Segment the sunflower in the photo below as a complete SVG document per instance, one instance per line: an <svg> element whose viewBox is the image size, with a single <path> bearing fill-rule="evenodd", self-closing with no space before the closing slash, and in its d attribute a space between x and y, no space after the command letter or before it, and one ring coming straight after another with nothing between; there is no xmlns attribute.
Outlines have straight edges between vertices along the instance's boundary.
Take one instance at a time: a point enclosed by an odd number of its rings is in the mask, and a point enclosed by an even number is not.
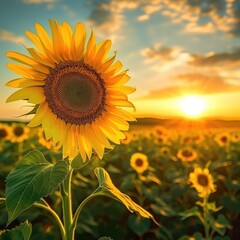
<svg viewBox="0 0 240 240"><path fill-rule="evenodd" d="M223 147L228 145L231 139L229 132L222 132L224 133L220 133L216 135L214 139L215 139L215 140L219 145Z"/></svg>
<svg viewBox="0 0 240 240"><path fill-rule="evenodd" d="M30 114L35 114L28 126L33 127L41 125L44 131L47 140L52 139L54 146L62 148L63 158L69 158L70 161L79 153L84 161L92 156L94 150L101 159L106 148L112 148L112 143L119 144L121 139L125 138L123 131L127 131L129 127L128 121L135 121L134 117L121 107L127 107L134 108L133 104L129 101L127 95L135 91L135 88L123 85L131 79L127 74L127 70L122 70L122 63L119 61L115 61L116 53L112 56L108 58L108 53L111 46L111 40L106 40L97 44L93 30L88 40L86 42L86 31L83 23L77 23L74 32L68 23L64 22L60 24L55 20L50 20L49 23L51 31L51 37L47 32L40 24L36 23L36 34L29 31L25 32L28 38L35 44L37 48L27 48L30 57L16 52L8 52L6 56L18 62L17 64L12 63L8 64L9 68L16 73L23 77L9 81L6 86L22 88L10 96L7 100L8 102L25 99L34 104L34 107Z"/></svg>
<svg viewBox="0 0 240 240"><path fill-rule="evenodd" d="M141 153L135 153L131 156L130 160L130 164L133 169L134 169L137 173L142 174L146 169L147 171L148 165L149 167L148 158L145 154Z"/></svg>
<svg viewBox="0 0 240 240"><path fill-rule="evenodd" d="M184 147L183 149L179 149L177 153L177 157L184 162L190 162L194 161L197 157L197 152L193 149L190 147Z"/></svg>
<svg viewBox="0 0 240 240"><path fill-rule="evenodd" d="M26 126L22 124L18 124L14 123L11 125L12 131L12 132L11 136L10 141L13 143L17 142L18 143L22 142L29 138L29 135L30 129Z"/></svg>
<svg viewBox="0 0 240 240"><path fill-rule="evenodd" d="M231 135L231 141L235 143L240 142L240 133L238 132L233 132Z"/></svg>
<svg viewBox="0 0 240 240"><path fill-rule="evenodd" d="M0 123L0 142L2 141L6 141L10 139L11 137L11 127L6 124Z"/></svg>
<svg viewBox="0 0 240 240"><path fill-rule="evenodd" d="M212 193L216 191L216 188L213 182L213 178L208 169L207 168L203 169L202 169L199 167L195 167L194 172L190 173L189 177L189 181L193 184L192 185L197 191L200 197L206 197L210 195Z"/></svg>

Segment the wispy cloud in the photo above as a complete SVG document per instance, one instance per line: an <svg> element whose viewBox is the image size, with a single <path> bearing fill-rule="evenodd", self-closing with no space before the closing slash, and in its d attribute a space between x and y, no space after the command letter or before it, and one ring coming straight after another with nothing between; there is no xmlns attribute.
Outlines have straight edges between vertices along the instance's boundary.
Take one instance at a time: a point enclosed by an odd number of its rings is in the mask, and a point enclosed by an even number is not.
<svg viewBox="0 0 240 240"><path fill-rule="evenodd" d="M49 3L53 3L57 1L58 0L22 0L23 3L28 4L34 4Z"/></svg>
<svg viewBox="0 0 240 240"><path fill-rule="evenodd" d="M222 69L227 69L232 68L238 66L240 66L240 49L234 49L236 50L230 52L226 52L218 53L210 52L206 54L192 54L192 57L190 62L189 63L193 65L201 67L201 66L214 67L220 67L222 71Z"/></svg>
<svg viewBox="0 0 240 240"><path fill-rule="evenodd" d="M129 9L136 9L138 6L138 1L132 0L120 0L122 1L113 0L106 2L104 2L96 0L91 1L91 2L93 10L92 11L89 18L89 24L94 26L98 31L99 35L105 36L107 35L111 35L113 39L114 38L114 34L123 26L125 20L124 11L124 10Z"/></svg>
<svg viewBox="0 0 240 240"><path fill-rule="evenodd" d="M146 95L141 97L141 99L166 98L178 97L183 95L190 94L211 94L231 92L240 91L240 86L227 81L222 77L217 75L213 75L198 73L187 73L176 76L176 80L178 84L163 88L150 91Z"/></svg>
<svg viewBox="0 0 240 240"><path fill-rule="evenodd" d="M240 62L240 49L236 49L229 52L216 53L212 52L204 54L183 52L181 48L177 46L171 47L161 47L160 45L156 45L149 48L143 49L141 53L146 59L143 61L147 64L151 62L152 68L159 76L159 87L164 76L164 81L168 81L168 87L163 87L159 89L155 89L144 96L143 98L162 98L178 96L183 94L190 93L212 94L213 93L227 92L240 91L240 76L239 72Z"/></svg>
<svg viewBox="0 0 240 240"><path fill-rule="evenodd" d="M59 0L23 0L21 1L25 4L45 4L47 5L47 9L51 9L55 6L53 5Z"/></svg>
<svg viewBox="0 0 240 240"><path fill-rule="evenodd" d="M26 39L22 36L18 36L15 34L6 30L2 29L0 29L0 41L9 41L15 43L26 43Z"/></svg>

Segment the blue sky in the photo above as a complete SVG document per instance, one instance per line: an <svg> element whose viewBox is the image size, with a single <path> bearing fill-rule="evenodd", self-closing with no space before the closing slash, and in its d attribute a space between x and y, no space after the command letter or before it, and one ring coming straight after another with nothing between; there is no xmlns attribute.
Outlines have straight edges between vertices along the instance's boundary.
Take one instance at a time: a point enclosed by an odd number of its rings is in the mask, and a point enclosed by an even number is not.
<svg viewBox="0 0 240 240"><path fill-rule="evenodd" d="M206 99L208 106L205 115L210 116L233 118L240 118L240 106L235 103L240 101L240 0L180 0L176 1L168 0L111 0L105 1L95 0L5 0L1 3L0 16L0 82L1 86L0 105L0 118L9 119L24 113L28 110L25 102L11 103L5 103L6 98L15 90L4 86L6 82L17 77L6 67L6 63L11 61L3 55L8 51L15 51L26 53L24 46L32 45L24 33L25 29L35 32L34 25L37 21L49 31L48 19L56 19L60 22L67 21L73 28L78 21L83 22L88 29L93 28L99 41L103 39L111 39L113 43L112 52L118 50L118 59L122 61L125 68L129 69L129 74L132 78L129 84L134 86L138 89L130 98L136 106L136 116L157 116L161 117L172 116L181 114L178 104L180 96L187 94L200 94Z"/></svg>

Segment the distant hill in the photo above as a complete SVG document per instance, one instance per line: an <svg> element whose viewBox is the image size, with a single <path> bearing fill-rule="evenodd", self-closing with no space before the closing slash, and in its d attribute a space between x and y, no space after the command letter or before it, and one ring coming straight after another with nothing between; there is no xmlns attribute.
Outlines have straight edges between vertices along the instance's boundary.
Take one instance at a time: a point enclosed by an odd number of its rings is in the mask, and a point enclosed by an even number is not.
<svg viewBox="0 0 240 240"><path fill-rule="evenodd" d="M171 127L192 126L190 127L199 126L204 126L208 128L213 128L211 127L218 128L239 128L240 131L240 120L224 120L204 119L197 119L177 118L162 119L160 118L137 118L137 122L131 122L131 125L141 125L145 126L156 125L160 125L170 127Z"/></svg>

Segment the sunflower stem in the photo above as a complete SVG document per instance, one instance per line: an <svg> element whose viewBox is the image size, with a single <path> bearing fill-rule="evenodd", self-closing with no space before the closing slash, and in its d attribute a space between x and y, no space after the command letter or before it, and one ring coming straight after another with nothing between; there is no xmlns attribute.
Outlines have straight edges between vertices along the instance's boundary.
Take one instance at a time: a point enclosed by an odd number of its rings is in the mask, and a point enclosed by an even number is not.
<svg viewBox="0 0 240 240"><path fill-rule="evenodd" d="M71 227L73 219L72 218L72 201L71 184L73 169L70 169L68 175L64 181L61 185L62 206L63 212L63 220L65 232L65 238L64 236L63 240L74 240L74 233L72 227Z"/></svg>
<svg viewBox="0 0 240 240"><path fill-rule="evenodd" d="M208 201L208 196L206 196L205 198L204 196L203 203L203 210L204 228L205 236L206 240L211 240L210 234L209 232L210 228L209 221L209 210L207 205Z"/></svg>

